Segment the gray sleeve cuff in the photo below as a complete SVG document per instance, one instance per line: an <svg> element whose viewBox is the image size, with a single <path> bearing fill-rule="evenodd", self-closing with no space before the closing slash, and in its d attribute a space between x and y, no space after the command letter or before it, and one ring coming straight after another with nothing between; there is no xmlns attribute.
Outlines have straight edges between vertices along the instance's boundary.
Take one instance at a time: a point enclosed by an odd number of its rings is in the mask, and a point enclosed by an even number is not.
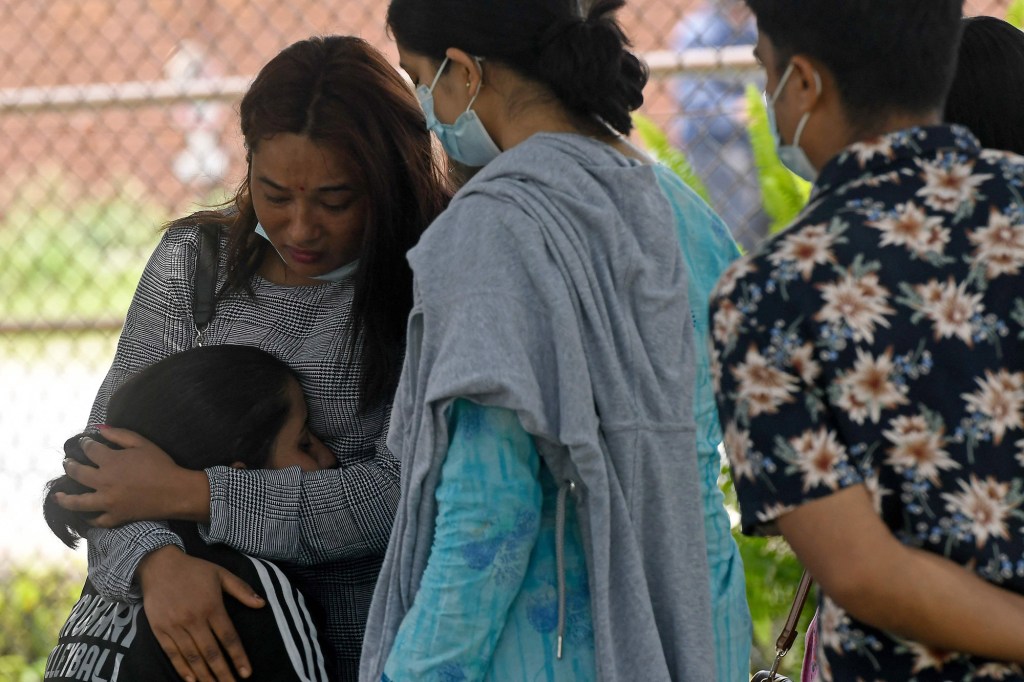
<svg viewBox="0 0 1024 682"><path fill-rule="evenodd" d="M89 577L94 586L103 597L113 600L135 602L142 601L142 592L135 578L136 569L143 558L150 553L168 545L176 545L184 551L182 540L166 526L152 523L136 523L113 529L91 529L88 533L88 547Z"/></svg>

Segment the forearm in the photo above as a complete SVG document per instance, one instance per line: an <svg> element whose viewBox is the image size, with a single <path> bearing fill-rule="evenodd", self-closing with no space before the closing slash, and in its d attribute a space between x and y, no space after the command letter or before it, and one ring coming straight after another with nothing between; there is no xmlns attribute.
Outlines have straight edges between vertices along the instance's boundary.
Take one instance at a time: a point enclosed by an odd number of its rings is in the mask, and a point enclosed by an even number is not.
<svg viewBox="0 0 1024 682"><path fill-rule="evenodd" d="M311 565L341 559L383 554L386 549L399 495L398 464L389 456L384 462L379 458L347 467L304 474L297 469L246 471L218 467L207 470L210 486L210 524L201 531L207 540L225 543L247 554L305 565Z"/></svg>
<svg viewBox="0 0 1024 682"><path fill-rule="evenodd" d="M846 589L835 601L852 615L879 628L937 649L970 653L981 657L1012 661L1024 661L1024 639L1020 635L1024 630L1024 596L1001 588L982 579L968 569L938 555L900 545L900 550L889 553L878 564L877 573L860 589Z"/></svg>
<svg viewBox="0 0 1024 682"><path fill-rule="evenodd" d="M984 581L965 567L936 554L902 545L876 515L866 489L859 485L802 506L778 519L779 528L824 592L833 601L856 618L871 625L937 649L962 652L999 660L1024 661L1024 596Z"/></svg>
<svg viewBox="0 0 1024 682"><path fill-rule="evenodd" d="M111 529L94 528L88 532L88 559L90 580L101 595L108 599L118 601L139 601L142 593L134 579L139 564L148 554L164 547L174 545L184 550L183 541L164 524L152 522L138 522Z"/></svg>

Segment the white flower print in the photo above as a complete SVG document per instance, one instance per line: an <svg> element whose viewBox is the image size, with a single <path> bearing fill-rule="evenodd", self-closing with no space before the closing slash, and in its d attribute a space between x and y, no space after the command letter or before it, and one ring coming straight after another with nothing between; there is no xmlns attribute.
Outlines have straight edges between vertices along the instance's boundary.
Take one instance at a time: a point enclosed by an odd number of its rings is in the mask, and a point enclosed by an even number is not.
<svg viewBox="0 0 1024 682"><path fill-rule="evenodd" d="M858 347L853 369L842 374L837 381L840 391L836 405L848 413L850 419L859 424L863 424L865 418L870 418L871 422L876 423L880 420L882 411L906 404L905 388L892 380L895 367L893 360L893 350L890 346L885 352L876 357Z"/></svg>
<svg viewBox="0 0 1024 682"><path fill-rule="evenodd" d="M894 171L892 172L875 175L867 175L846 185L847 191L861 187L870 187L875 188L880 187L884 184L889 183L899 183L899 172Z"/></svg>
<svg viewBox="0 0 1024 682"><path fill-rule="evenodd" d="M989 662L980 666L977 670L975 679L1005 680L1012 676L1019 676L1023 673L1020 666L1016 664L1009 664L994 662Z"/></svg>
<svg viewBox="0 0 1024 682"><path fill-rule="evenodd" d="M871 498L874 511L881 515L882 511L882 502L884 498L892 493L892 491L882 486L877 471L872 471L864 477L864 484Z"/></svg>
<svg viewBox="0 0 1024 682"><path fill-rule="evenodd" d="M970 521L970 528L976 540L976 546L982 548L991 537L1010 538L1006 522L1008 516L1019 503L1011 503L1007 498L1011 487L1009 483L998 482L990 476L981 480L972 473L968 481L958 480L961 491L954 493L943 493L942 498L947 502L946 509L952 513L960 513Z"/></svg>
<svg viewBox="0 0 1024 682"><path fill-rule="evenodd" d="M995 373L986 369L984 379L978 378L974 380L980 388L973 393L964 393L960 396L966 401L968 413L981 413L986 419L986 428L991 431L994 443L999 445L1008 430L1016 430L1024 428L1024 372L1012 372L1002 369Z"/></svg>
<svg viewBox="0 0 1024 682"><path fill-rule="evenodd" d="M763 414L774 414L782 404L793 402L793 395L797 390L797 379L790 374L769 364L768 360L752 345L747 351L744 362L737 364L731 371L738 384L738 402L747 404L750 418Z"/></svg>
<svg viewBox="0 0 1024 682"><path fill-rule="evenodd" d="M734 480L740 480L744 478L754 479L755 473L753 464L749 457L753 444L750 439L749 432L739 428L734 421L730 421L727 426L723 438L723 446L729 459L732 476Z"/></svg>
<svg viewBox="0 0 1024 682"><path fill-rule="evenodd" d="M912 670L915 674L927 669L932 668L941 670L945 664L957 655L953 652L943 651L938 649L934 649L914 641L905 641L905 644L914 658L914 662Z"/></svg>
<svg viewBox="0 0 1024 682"><path fill-rule="evenodd" d="M987 162L997 164L1015 156L1020 156L1008 151L992 149L982 149L980 153L980 158Z"/></svg>
<svg viewBox="0 0 1024 682"><path fill-rule="evenodd" d="M801 275L805 281L810 279L815 268L819 265L835 262L835 257L831 250L838 235L829 233L827 223L822 223L815 225L811 225L794 232L788 234L778 242L773 252L768 255L769 261L776 266L788 261L795 263L795 268Z"/></svg>
<svg viewBox="0 0 1024 682"><path fill-rule="evenodd" d="M941 471L962 468L943 447L945 443L944 430L933 430L922 415L907 416L901 415L888 421L890 428L883 431L883 435L894 445L888 451L886 462L901 473L909 469L915 470L919 477L928 479L936 485L940 483L939 476Z"/></svg>
<svg viewBox="0 0 1024 682"><path fill-rule="evenodd" d="M974 201L979 185L992 178L992 174L973 174L974 162L960 163L942 159L934 161L918 162L923 172L924 186L916 192L917 196L925 197L925 205L935 210L956 213L963 203Z"/></svg>
<svg viewBox="0 0 1024 682"><path fill-rule="evenodd" d="M871 139L862 141L854 144L849 147L849 151L855 154L860 168L864 168L867 162L879 154L889 159L893 158L892 140L884 136L880 136Z"/></svg>
<svg viewBox="0 0 1024 682"><path fill-rule="evenodd" d="M916 286L916 292L927 306L938 306L941 302L946 288L936 280L932 279L925 284Z"/></svg>
<svg viewBox="0 0 1024 682"><path fill-rule="evenodd" d="M725 270L720 277L712 294L712 298L729 296L733 292L738 281L747 275L757 271L756 267L750 257L742 257L733 261Z"/></svg>
<svg viewBox="0 0 1024 682"><path fill-rule="evenodd" d="M983 266L989 280L1004 275L1014 275L1019 273L1024 261L1024 224L1014 224L1010 217L992 206L987 226L968 233L969 240L976 246L972 259L975 266Z"/></svg>
<svg viewBox="0 0 1024 682"><path fill-rule="evenodd" d="M790 365L800 378L803 383L811 386L821 373L821 366L814 358L814 347L812 343L808 342L800 346L790 354L789 359Z"/></svg>
<svg viewBox="0 0 1024 682"><path fill-rule="evenodd" d="M888 328L890 324L885 316L895 314L894 309L888 305L889 291L879 283L878 275L870 272L859 277L848 271L839 281L819 285L825 304L815 315L815 319L839 326L847 326L852 330L854 341L864 340L873 344L876 327L880 326Z"/></svg>
<svg viewBox="0 0 1024 682"><path fill-rule="evenodd" d="M845 611L833 601L827 597L822 600L821 608L818 616L819 634L819 647L826 647L838 652L843 652L842 641L840 631L843 626L849 624L849 619Z"/></svg>
<svg viewBox="0 0 1024 682"><path fill-rule="evenodd" d="M713 392L717 395L721 390L722 368L721 358L716 347L709 341L711 347L709 355L709 364L710 376Z"/></svg>
<svg viewBox="0 0 1024 682"><path fill-rule="evenodd" d="M934 279L923 285L918 285L915 290L922 299L921 311L933 322L935 339L955 337L959 338L969 347L973 347L973 337L972 318L983 313L984 309L982 293L967 294L967 281L958 284L951 278L944 284L938 284Z"/></svg>
<svg viewBox="0 0 1024 682"><path fill-rule="evenodd" d="M874 227L883 233L879 243L883 246L895 246L904 247L918 255L925 255L929 253L942 254L950 239L950 230L943 226L944 218L937 216L929 216L912 201L897 205L894 213L874 221L865 222L869 226Z"/></svg>
<svg viewBox="0 0 1024 682"><path fill-rule="evenodd" d="M743 313L728 299L721 299L713 317L713 338L723 346L729 346L739 330L744 317Z"/></svg>
<svg viewBox="0 0 1024 682"><path fill-rule="evenodd" d="M757 511L755 516L759 523L766 524L774 523L779 517L794 510L795 506L779 503L775 503Z"/></svg>
<svg viewBox="0 0 1024 682"><path fill-rule="evenodd" d="M788 440L796 456L795 463L803 477L803 491L808 491L815 487L823 485L832 490L837 489L839 477L838 465L847 459L847 452L835 433L824 427L815 430L807 430L797 437Z"/></svg>

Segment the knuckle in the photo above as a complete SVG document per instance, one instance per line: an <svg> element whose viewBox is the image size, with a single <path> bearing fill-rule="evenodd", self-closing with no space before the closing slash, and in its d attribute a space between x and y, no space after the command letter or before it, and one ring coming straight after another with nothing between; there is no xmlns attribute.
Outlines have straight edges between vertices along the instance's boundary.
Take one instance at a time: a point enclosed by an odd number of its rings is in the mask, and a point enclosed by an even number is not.
<svg viewBox="0 0 1024 682"><path fill-rule="evenodd" d="M202 654L205 660L211 662L216 662L222 659L222 655L219 647L215 645L209 645L205 647L204 646Z"/></svg>
<svg viewBox="0 0 1024 682"><path fill-rule="evenodd" d="M191 612L187 612L174 615L171 616L170 620L186 631L190 633L197 629L199 624L204 619Z"/></svg>
<svg viewBox="0 0 1024 682"><path fill-rule="evenodd" d="M229 630L220 635L221 642L227 647L233 647L241 644L240 636L233 630Z"/></svg>

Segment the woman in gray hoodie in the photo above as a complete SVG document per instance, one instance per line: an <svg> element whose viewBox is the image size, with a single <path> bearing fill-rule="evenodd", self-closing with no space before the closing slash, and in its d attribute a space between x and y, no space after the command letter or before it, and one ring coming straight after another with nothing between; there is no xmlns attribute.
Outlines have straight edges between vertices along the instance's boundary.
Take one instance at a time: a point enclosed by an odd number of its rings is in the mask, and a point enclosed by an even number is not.
<svg viewBox="0 0 1024 682"><path fill-rule="evenodd" d="M392 0L387 17L404 67L413 80L428 123L453 160L481 167L409 254L416 284L407 347L388 443L402 462L402 497L365 637L360 679L715 680L709 580L694 411L698 364L688 269L677 234L678 215L692 216L721 237L722 223L690 192L666 183L646 157L624 140L648 75L612 15L623 0L599 0L584 17L573 0ZM726 233L711 261L727 261L736 250Z"/></svg>

